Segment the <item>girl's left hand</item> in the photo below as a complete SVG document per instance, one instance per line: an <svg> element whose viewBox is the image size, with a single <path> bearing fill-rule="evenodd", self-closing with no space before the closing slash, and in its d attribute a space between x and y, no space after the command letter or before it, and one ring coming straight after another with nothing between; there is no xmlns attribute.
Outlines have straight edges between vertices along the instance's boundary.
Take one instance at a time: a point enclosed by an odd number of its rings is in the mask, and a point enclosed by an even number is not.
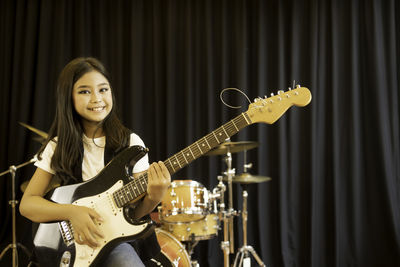
<svg viewBox="0 0 400 267"><path fill-rule="evenodd" d="M159 163L155 162L150 165L148 172L148 178L147 197L151 200L158 203L163 199L166 192L171 182L171 178L170 174L168 170L162 161L157 162Z"/></svg>

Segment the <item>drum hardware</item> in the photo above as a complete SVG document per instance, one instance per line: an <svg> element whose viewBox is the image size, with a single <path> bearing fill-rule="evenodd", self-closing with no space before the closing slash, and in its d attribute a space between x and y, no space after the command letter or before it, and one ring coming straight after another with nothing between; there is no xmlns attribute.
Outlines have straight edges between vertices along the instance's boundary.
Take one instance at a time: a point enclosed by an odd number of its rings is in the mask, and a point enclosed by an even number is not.
<svg viewBox="0 0 400 267"><path fill-rule="evenodd" d="M197 221L203 220L209 212L208 195L208 190L201 184L192 180L177 180L173 181L159 207L160 221L168 223L181 223Z"/></svg>
<svg viewBox="0 0 400 267"><path fill-rule="evenodd" d="M213 201L213 210L215 214L219 214L218 210L224 210L225 208L224 198L224 194L226 190L226 186L225 185L222 181L222 176L218 176L219 183L218 183L217 187L215 187L210 195L210 200ZM219 199L220 200L219 204L217 204L217 200ZM221 220L222 220L221 216L220 219Z"/></svg>
<svg viewBox="0 0 400 267"><path fill-rule="evenodd" d="M15 178L17 169L21 168L34 162L36 161L33 159L29 161L28 161L17 166L11 165L13 166L10 166L8 171L3 171L5 172L0 173L0 177L8 173L11 173L11 177L12 189L11 193L12 197L9 203L11 205L12 211L12 243L11 243L1 252L0 256L0 260L2 259L6 252L10 249L12 250L12 265L13 267L18 266L18 247L22 248L23 252L30 258L31 254L26 247L21 244L17 242L16 233L16 207L18 203L16 199L15 184Z"/></svg>
<svg viewBox="0 0 400 267"><path fill-rule="evenodd" d="M247 192L247 185L251 183L258 183L268 181L272 179L266 176L265 179L260 179L255 178L247 173L247 169L252 167L252 164L246 164L246 151L244 151L244 175L236 176L236 182L241 184L242 189L243 203L242 210L241 215L242 213L242 221L243 241L243 245L238 251L236 255L233 267L240 266L250 266L250 260L249 251L260 266L265 266L265 265L252 246L247 244L247 221L248 217L247 204L248 193ZM238 264L239 257L240 260Z"/></svg>

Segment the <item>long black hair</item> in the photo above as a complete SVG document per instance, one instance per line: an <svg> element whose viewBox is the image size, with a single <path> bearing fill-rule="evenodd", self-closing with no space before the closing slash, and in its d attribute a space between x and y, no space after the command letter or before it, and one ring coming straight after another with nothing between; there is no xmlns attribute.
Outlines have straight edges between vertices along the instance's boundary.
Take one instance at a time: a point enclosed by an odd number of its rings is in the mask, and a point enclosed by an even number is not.
<svg viewBox="0 0 400 267"><path fill-rule="evenodd" d="M51 167L62 180L65 184L71 178L77 181L79 180L74 175L74 170L77 164L81 164L83 156L82 143L83 128L80 117L74 107L72 97L73 84L85 74L92 71L96 71L100 73L110 82L109 76L104 66L99 60L89 57L84 58L80 57L69 62L64 68L60 74L57 85L56 98L56 113L47 138L45 142L39 150L37 158L41 159L41 155L49 141L55 141L57 144L51 162ZM111 90L113 105L112 109L105 119L98 125L98 129L102 128L106 138L107 146L115 151L119 150L126 146L126 137L131 132L121 122L117 116L114 89Z"/></svg>

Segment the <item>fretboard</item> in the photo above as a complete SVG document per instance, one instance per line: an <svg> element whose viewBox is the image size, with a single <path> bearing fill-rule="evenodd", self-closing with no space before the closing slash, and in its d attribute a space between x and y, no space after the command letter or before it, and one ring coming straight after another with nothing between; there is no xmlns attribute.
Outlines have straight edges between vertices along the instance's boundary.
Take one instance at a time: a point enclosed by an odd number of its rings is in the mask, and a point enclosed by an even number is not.
<svg viewBox="0 0 400 267"><path fill-rule="evenodd" d="M191 145L187 147L165 160L164 163L171 175L175 173L190 163L222 143L227 139L239 132L239 131L252 123L247 113L243 113L236 117L197 141ZM127 184L113 193L114 200L118 207L122 207L128 203L144 195L147 190L147 172Z"/></svg>

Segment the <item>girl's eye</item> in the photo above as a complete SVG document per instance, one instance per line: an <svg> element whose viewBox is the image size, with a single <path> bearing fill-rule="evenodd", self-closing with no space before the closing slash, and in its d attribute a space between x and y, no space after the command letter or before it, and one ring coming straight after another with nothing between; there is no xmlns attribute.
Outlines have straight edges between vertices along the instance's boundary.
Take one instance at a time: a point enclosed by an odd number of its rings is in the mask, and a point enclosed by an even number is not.
<svg viewBox="0 0 400 267"><path fill-rule="evenodd" d="M77 93L80 94L90 94L90 91L88 90L81 90Z"/></svg>
<svg viewBox="0 0 400 267"><path fill-rule="evenodd" d="M108 88L102 88L98 91L102 92L106 92L110 89Z"/></svg>

